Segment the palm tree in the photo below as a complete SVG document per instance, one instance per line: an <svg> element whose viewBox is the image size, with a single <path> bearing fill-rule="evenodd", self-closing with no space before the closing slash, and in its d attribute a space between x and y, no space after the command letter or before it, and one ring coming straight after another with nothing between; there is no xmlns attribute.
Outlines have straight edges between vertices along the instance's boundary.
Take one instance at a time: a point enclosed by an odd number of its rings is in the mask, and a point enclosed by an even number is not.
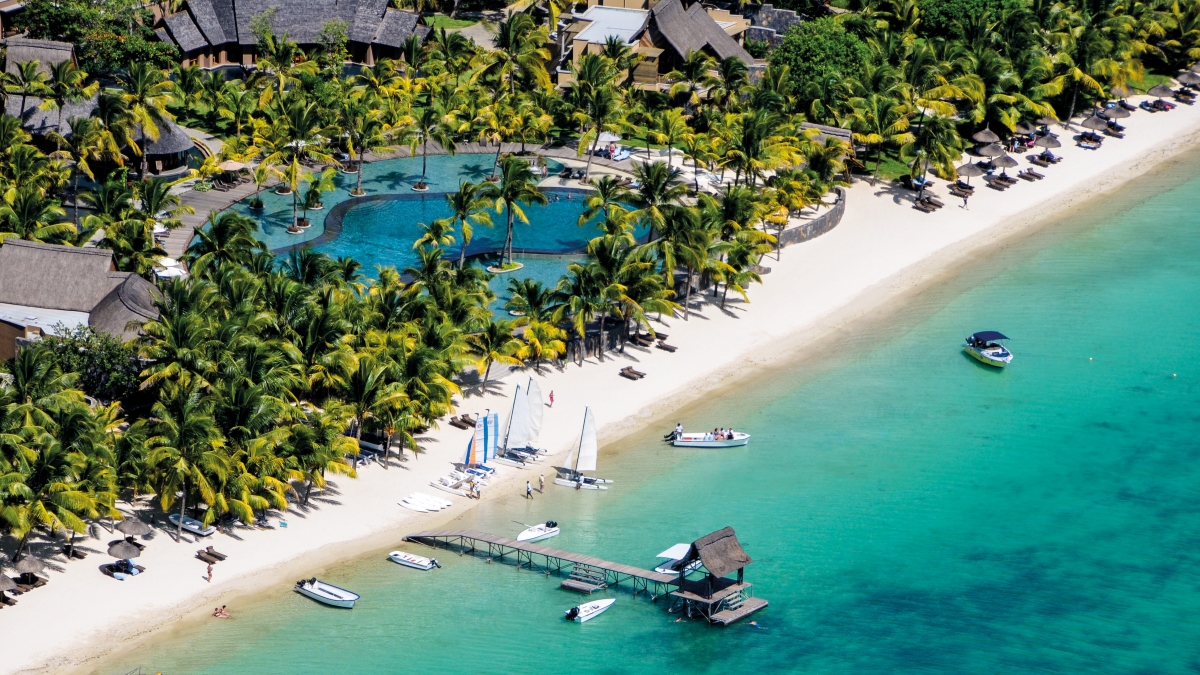
<svg viewBox="0 0 1200 675"><path fill-rule="evenodd" d="M454 154L456 146L451 130L449 122L453 114L430 101L418 114L413 126L408 132L410 140L410 152L415 152L416 146L421 144L422 150L422 174L420 182L415 186L422 189L427 188L426 176L427 172L428 142L432 140L436 142L449 154Z"/></svg>
<svg viewBox="0 0 1200 675"><path fill-rule="evenodd" d="M566 352L566 345L563 340L566 336L565 331L557 327L553 322L533 320L528 325L522 337L526 347L519 354L522 359L533 359L535 363L535 371L540 374L540 367L543 360L553 360L558 358Z"/></svg>
<svg viewBox="0 0 1200 675"><path fill-rule="evenodd" d="M301 506L307 506L313 489L325 487L325 473L332 472L356 477L354 466L344 458L358 452L358 442L344 433L351 414L349 408L334 399L318 409L307 405L301 406L301 417L288 428L289 434L282 453L289 465L299 471L305 483L305 492L301 502Z"/></svg>
<svg viewBox="0 0 1200 675"><path fill-rule="evenodd" d="M480 195L494 199L497 212L505 211L507 220L506 237L501 259L502 266L512 263L513 227L515 219L527 224L529 220L522 207L534 204L544 205L548 203L548 198L537 186L537 179L526 160L512 156L503 157L500 163L500 180L496 183L486 185Z"/></svg>
<svg viewBox="0 0 1200 675"><path fill-rule="evenodd" d="M281 111L276 114L267 128L256 130L255 143L273 149L261 162L270 166L284 166L283 173L291 189L293 200L293 222L297 219L299 207L297 191L303 171L301 162L318 162L341 166L325 149L325 139L330 134L322 119L321 111L315 102L306 102L297 96L286 101Z"/></svg>
<svg viewBox="0 0 1200 675"><path fill-rule="evenodd" d="M402 384L389 380L389 364L379 362L375 357L364 354L355 359L354 367L344 374L343 385L339 393L342 400L348 405L354 421L355 440L361 442L363 427L368 418L381 417L388 411L403 407L407 400L407 396ZM387 457L383 459L386 466Z"/></svg>
<svg viewBox="0 0 1200 675"><path fill-rule="evenodd" d="M67 214L56 201L47 199L42 188L30 185L8 190L0 203L0 243L11 236L35 242L58 243L76 232L71 223L59 221Z"/></svg>
<svg viewBox="0 0 1200 675"><path fill-rule="evenodd" d="M516 365L521 362L516 356L520 354L523 344L513 334L517 322L510 320L489 321L482 331L467 336L468 352L479 358L475 368L483 373L482 386L485 390L490 374L490 369L494 363Z"/></svg>
<svg viewBox="0 0 1200 675"><path fill-rule="evenodd" d="M656 143L666 146L667 156L667 165L670 169L674 146L685 138L690 132L682 109L677 108L664 111L657 116L649 135Z"/></svg>
<svg viewBox="0 0 1200 675"><path fill-rule="evenodd" d="M350 158L358 160L357 184L351 195L360 196L365 194L362 185L364 158L366 152L377 152L390 148L386 133L386 127L381 118L381 111L371 107L370 102L361 99L345 101L341 109L341 128L348 136L348 147Z"/></svg>
<svg viewBox="0 0 1200 675"><path fill-rule="evenodd" d="M152 278L155 266L160 258L168 254L153 237L151 221L134 218L122 218L104 223L104 236L97 244L97 248L113 250L113 264L121 271L132 272L148 279Z"/></svg>
<svg viewBox="0 0 1200 675"><path fill-rule="evenodd" d="M893 98L877 94L872 94L864 98L851 99L852 112L848 119L850 125L854 132L854 140L875 147L876 165L872 180L872 186L877 181L882 161L883 148L887 145L903 145L913 141L913 135L908 131L910 111L907 105Z"/></svg>
<svg viewBox="0 0 1200 675"><path fill-rule="evenodd" d="M208 216L208 227L196 228L194 239L183 257L188 263L193 275L204 276L208 270L218 269L227 264L249 265L256 252L263 250L263 243L255 236L259 226L255 220L232 211L226 211L218 213L214 211Z"/></svg>
<svg viewBox="0 0 1200 675"><path fill-rule="evenodd" d="M679 179L680 169L668 167L664 162L655 162L650 164L634 165L634 178L640 185L630 193L630 202L636 208L629 216L649 229L649 240L654 241L656 231L662 228L669 213L682 207L680 201L686 194L686 187Z"/></svg>
<svg viewBox="0 0 1200 675"><path fill-rule="evenodd" d="M514 13L510 10L504 19L493 26L495 48L487 53L482 67L472 78L484 75L494 77L501 83L507 82L510 96L516 96L516 80L519 75L529 79L537 87L549 86L549 77L544 64L550 59L550 52L545 46L548 40L548 28L537 26L532 16L524 12Z"/></svg>
<svg viewBox="0 0 1200 675"><path fill-rule="evenodd" d="M170 100L172 84L163 71L146 62L136 62L129 67L128 72L121 80L124 91L122 98L127 103L130 116L139 133L137 153L141 155L140 177L144 180L148 178L148 159L144 147L147 139L155 140L159 138L161 127L169 123L173 118L165 108Z"/></svg>
<svg viewBox="0 0 1200 675"><path fill-rule="evenodd" d="M96 93L99 87L99 82L85 84L87 79L87 73L75 65L73 61L68 59L56 64L51 68L46 85L42 108L58 110L56 131L61 131L63 109L68 104L76 103L86 100Z"/></svg>
<svg viewBox="0 0 1200 675"><path fill-rule="evenodd" d="M664 78L673 82L668 94L673 98L682 98L689 112L701 103L699 91L709 89L720 84L720 80L710 74L718 65L717 60L702 51L692 50L687 53L683 62L674 70L668 73Z"/></svg>
<svg viewBox="0 0 1200 675"><path fill-rule="evenodd" d="M14 529L20 538L13 558L14 562L21 558L33 527L40 525L49 528L52 534L61 528L75 533L86 531L86 525L81 517L96 517L96 501L84 491L78 489L78 481L84 468L86 459L82 453L66 449L48 434L42 432L37 440L40 450L26 472L18 473L19 483L13 481L6 486L6 493L17 497L16 502L4 506L6 520L19 523Z"/></svg>
<svg viewBox="0 0 1200 675"><path fill-rule="evenodd" d="M6 84L6 91L20 94L21 98L20 117L24 118L26 111L26 103L29 96L41 97L48 92L48 83L49 77L38 60L16 63L16 70L12 75L12 82Z"/></svg>
<svg viewBox="0 0 1200 675"><path fill-rule="evenodd" d="M488 210L492 203L482 185L462 179L458 190L446 195L447 204L452 214L446 219L453 224L457 222L462 238L458 266L461 270L465 263L465 250L473 236L473 228L480 225L492 227L492 221Z"/></svg>
<svg viewBox="0 0 1200 675"><path fill-rule="evenodd" d="M424 247L447 247L453 244L455 240L453 227L454 221L450 219L437 219L428 224L424 223L418 223L423 232L422 236L414 241L413 249Z"/></svg>
<svg viewBox="0 0 1200 675"><path fill-rule="evenodd" d="M530 321L543 321L548 319L553 303L553 291L534 279L511 279L508 284L508 289L510 297L504 307L512 312L517 312Z"/></svg>
<svg viewBox="0 0 1200 675"><path fill-rule="evenodd" d="M59 149L51 157L73 161L74 187L73 192L77 200L79 195L79 178L81 174L94 181L95 177L91 165L91 161L111 161L119 166L123 164L120 152L111 133L103 127L99 121L94 118L73 118L68 121L72 130L69 137L64 137L56 131L49 135ZM79 206L74 209L74 221L77 229L79 225Z"/></svg>
<svg viewBox="0 0 1200 675"><path fill-rule="evenodd" d="M229 458L223 450L224 442L212 416L214 400L209 396L203 395L198 384L185 377L180 381L166 384L159 399L152 407L152 436L146 440L150 450L146 459L157 477L157 487L161 508L167 510L175 503L177 493L181 494L176 542L182 541L182 527L191 491L196 491L201 501L210 505L216 501L213 479L223 482L229 470ZM215 509L209 509L204 516L205 522L211 522L215 515Z"/></svg>

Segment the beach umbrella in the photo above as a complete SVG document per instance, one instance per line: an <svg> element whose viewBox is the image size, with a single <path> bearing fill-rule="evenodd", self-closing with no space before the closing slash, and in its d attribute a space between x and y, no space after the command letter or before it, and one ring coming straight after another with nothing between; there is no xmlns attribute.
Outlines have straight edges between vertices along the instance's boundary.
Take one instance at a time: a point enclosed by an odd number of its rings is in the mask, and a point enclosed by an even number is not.
<svg viewBox="0 0 1200 675"><path fill-rule="evenodd" d="M170 268L179 267L179 261L175 259L166 256L162 256L157 259L157 264L165 268Z"/></svg>
<svg viewBox="0 0 1200 675"><path fill-rule="evenodd" d="M1160 98L1173 96L1174 92L1171 88L1163 84L1153 86L1148 92L1148 95Z"/></svg>
<svg viewBox="0 0 1200 675"><path fill-rule="evenodd" d="M1044 116L1036 120L1037 123L1044 126L1048 126L1059 122L1059 120L1053 116Z"/></svg>
<svg viewBox="0 0 1200 675"><path fill-rule="evenodd" d="M982 175L985 173L984 169L973 163L968 163L961 166L956 169L957 173L960 177L977 177Z"/></svg>
<svg viewBox="0 0 1200 675"><path fill-rule="evenodd" d="M141 536L149 534L152 530L149 525L137 518L132 518L120 521L115 528L118 531L131 536Z"/></svg>
<svg viewBox="0 0 1200 675"><path fill-rule="evenodd" d="M41 561L35 558L30 557L26 557L17 563L15 568L18 573L23 574L36 574L40 572L45 568L45 564Z"/></svg>
<svg viewBox="0 0 1200 675"><path fill-rule="evenodd" d="M610 132L602 132L599 136L598 143L604 144L616 142L621 140L621 136L617 134Z"/></svg>
<svg viewBox="0 0 1200 675"><path fill-rule="evenodd" d="M1189 69L1191 72L1200 72L1200 62L1196 62L1198 63L1192 65Z"/></svg>
<svg viewBox="0 0 1200 675"><path fill-rule="evenodd" d="M1193 85L1200 84L1200 74L1190 71L1186 71L1175 78L1180 83L1186 85Z"/></svg>
<svg viewBox="0 0 1200 675"><path fill-rule="evenodd" d="M4 575L0 575L0 592L7 591L11 591L16 589L17 585L12 579Z"/></svg>
<svg viewBox="0 0 1200 675"><path fill-rule="evenodd" d="M1127 118L1131 116L1131 113L1126 109L1119 107L1114 107L1114 108L1105 110L1103 114L1106 118L1114 120Z"/></svg>
<svg viewBox="0 0 1200 675"><path fill-rule="evenodd" d="M1049 149L1061 147L1061 142L1055 138L1050 136L1043 136L1034 141L1034 146L1041 147Z"/></svg>
<svg viewBox="0 0 1200 675"><path fill-rule="evenodd" d="M246 167L245 163L232 160L228 160L219 164L219 168L223 171L238 171Z"/></svg>
<svg viewBox="0 0 1200 675"><path fill-rule="evenodd" d="M1001 155L995 158L997 159L991 161L991 166L1003 168L1012 168L1019 164L1014 160L1012 155Z"/></svg>
<svg viewBox="0 0 1200 675"><path fill-rule="evenodd" d="M1081 125L1082 126L1087 129L1094 130L1102 130L1107 128L1107 121L1100 117L1094 115L1084 120Z"/></svg>
<svg viewBox="0 0 1200 675"><path fill-rule="evenodd" d="M108 548L109 555L119 559L128 559L136 557L141 554L141 550L136 546L128 542L122 540L115 543Z"/></svg>
<svg viewBox="0 0 1200 675"><path fill-rule="evenodd" d="M1027 122L1023 121L1016 125L1015 132L1021 134L1032 134L1036 129L1033 125Z"/></svg>
<svg viewBox="0 0 1200 675"><path fill-rule="evenodd" d="M981 147L977 151L979 155L986 157L997 157L1006 153L1003 147L996 143L992 143Z"/></svg>
<svg viewBox="0 0 1200 675"><path fill-rule="evenodd" d="M1110 95L1120 98L1125 98L1134 94L1134 92L1129 87L1122 85L1117 85L1110 88Z"/></svg>
<svg viewBox="0 0 1200 675"><path fill-rule="evenodd" d="M999 136L995 133L989 127L976 133L972 137L974 141L981 143L995 143L1000 140Z"/></svg>

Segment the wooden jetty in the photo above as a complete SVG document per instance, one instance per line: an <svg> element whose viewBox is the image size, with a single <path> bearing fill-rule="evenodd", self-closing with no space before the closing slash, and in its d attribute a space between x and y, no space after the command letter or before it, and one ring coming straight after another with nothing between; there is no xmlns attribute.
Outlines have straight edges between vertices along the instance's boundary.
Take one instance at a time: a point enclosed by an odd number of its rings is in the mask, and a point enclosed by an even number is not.
<svg viewBox="0 0 1200 675"><path fill-rule="evenodd" d="M753 597L753 586L743 580L743 568L752 561L742 548L732 528L727 527L695 541L677 568L684 571L692 561L700 560L706 572L704 579L688 579L686 574L666 574L474 530L426 531L408 535L405 539L435 546L457 547L460 554L482 555L491 560L504 561L507 555L520 568L536 569L548 574L563 574L566 567L568 576L560 583L563 588L587 594L627 582L635 595L643 591L655 602L661 597L669 597L669 611L686 613L689 617L703 618L711 624L726 626L768 606L766 599ZM736 571L736 579L724 578Z"/></svg>
<svg viewBox="0 0 1200 675"><path fill-rule="evenodd" d="M634 593L645 592L654 600L665 595L678 583L678 577L601 559L473 530L419 532L406 536L407 540L446 546L457 546L460 553L476 554L503 561L506 556L512 556L518 568L537 569L546 573L562 574L564 567L570 566L569 575L561 584L564 588L589 593L629 581Z"/></svg>

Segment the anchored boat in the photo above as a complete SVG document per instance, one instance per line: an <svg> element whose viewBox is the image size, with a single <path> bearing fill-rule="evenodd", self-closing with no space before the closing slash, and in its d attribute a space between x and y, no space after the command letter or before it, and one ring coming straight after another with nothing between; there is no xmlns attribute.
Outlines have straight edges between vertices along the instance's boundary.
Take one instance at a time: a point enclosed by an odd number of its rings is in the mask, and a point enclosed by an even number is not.
<svg viewBox="0 0 1200 675"><path fill-rule="evenodd" d="M998 341L1010 339L998 331L981 331L966 338L966 344L963 349L968 355L984 364L1002 369L1014 359L1012 353Z"/></svg>
<svg viewBox="0 0 1200 675"><path fill-rule="evenodd" d="M400 551L393 551L387 556L391 561L404 566L424 571L428 571L435 567L440 568L440 564L434 559L415 555Z"/></svg>
<svg viewBox="0 0 1200 675"><path fill-rule="evenodd" d="M555 521L551 520L541 524L529 526L516 537L517 541L522 542L535 542L551 538L560 534L560 529Z"/></svg>
<svg viewBox="0 0 1200 675"><path fill-rule="evenodd" d="M686 543L679 543L658 554L657 558L667 560L667 562L660 564L654 568L655 572L671 575L678 575L682 572L685 576L697 570L703 563L698 559L684 565L683 561L692 546Z"/></svg>
<svg viewBox="0 0 1200 675"><path fill-rule="evenodd" d="M586 603L573 607L565 612L565 618L570 621L585 622L597 616L607 610L615 603L615 599L609 598Z"/></svg>
<svg viewBox="0 0 1200 675"><path fill-rule="evenodd" d="M715 434L711 432L689 433L675 433L669 436L668 439L675 447L718 448L737 447L747 445L751 435L743 432L736 432L731 430L723 434Z"/></svg>
<svg viewBox="0 0 1200 675"><path fill-rule="evenodd" d="M557 485L579 489L607 490L605 485L614 481L587 476L583 473L595 471L598 451L595 420L589 408L585 408L584 422L578 447L573 450L567 461L568 467L554 467L558 473L554 480Z"/></svg>
<svg viewBox="0 0 1200 675"><path fill-rule="evenodd" d="M335 607L352 609L356 601L361 597L357 594L321 581L315 578L298 581L295 586L296 591L321 603Z"/></svg>

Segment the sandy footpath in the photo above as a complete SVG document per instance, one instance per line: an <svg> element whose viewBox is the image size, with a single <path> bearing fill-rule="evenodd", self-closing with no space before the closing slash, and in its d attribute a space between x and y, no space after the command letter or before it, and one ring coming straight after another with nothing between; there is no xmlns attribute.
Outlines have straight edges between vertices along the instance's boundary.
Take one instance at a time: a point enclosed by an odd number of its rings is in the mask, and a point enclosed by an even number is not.
<svg viewBox="0 0 1200 675"><path fill-rule="evenodd" d="M911 192L863 180L851 187L842 225L816 240L785 249L781 261L764 260L773 271L751 290L751 305L731 300L724 311L706 303L690 321L667 319L661 327L678 352L629 347L623 356L536 375L544 395L554 390L555 404L545 412L542 445L560 454L576 443L584 405L593 407L603 442L610 442L758 367L792 357L858 319L871 316L995 245L1192 147L1200 136L1200 107L1181 106L1171 113L1133 113L1125 139L1107 139L1100 151L1083 150L1070 142L1071 133L1055 128L1066 146L1057 151L1066 160L1041 171L1047 179L1032 183L1022 181L1005 192L990 190L980 181L967 211L946 193L943 180L932 190L947 206L929 215L911 208ZM92 552L86 560L66 562L61 554L48 559L50 584L20 597L18 605L0 610L0 674L58 672L90 666L115 645L136 649L137 641L182 619L200 616L234 597L293 582L339 560L397 545L405 533L434 526L501 494L517 493L542 470L554 474L547 461L531 470L502 467L481 502L447 495L427 485L462 455L469 433L443 424L422 442L426 452L387 469L374 465L361 469L358 479L336 478L337 488L303 510L295 509L285 517L289 527L263 531L242 528L194 542L190 536L181 544L159 529L138 561L148 572L124 583L101 575L97 566L108 561L106 543L120 536L101 531L82 544ZM520 372L510 375L490 394L465 398L458 410L475 413L489 408L507 416L512 388L529 376ZM416 490L454 500L454 507L438 514L417 514L398 506L397 501ZM205 564L193 557L196 550L209 544L230 557L216 566L213 582L204 580ZM649 375L636 383L618 376L618 369L630 364Z"/></svg>

